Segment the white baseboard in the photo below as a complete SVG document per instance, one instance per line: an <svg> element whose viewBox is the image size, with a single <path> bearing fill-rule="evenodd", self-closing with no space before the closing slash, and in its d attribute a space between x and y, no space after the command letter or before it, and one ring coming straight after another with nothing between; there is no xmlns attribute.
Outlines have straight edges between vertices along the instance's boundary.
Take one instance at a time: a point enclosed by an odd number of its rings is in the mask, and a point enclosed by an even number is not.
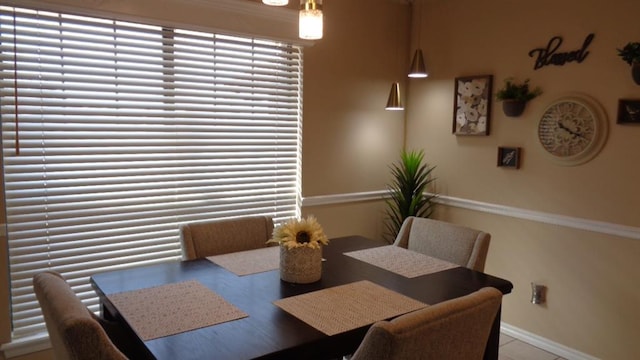
<svg viewBox="0 0 640 360"><path fill-rule="evenodd" d="M518 328L514 326L501 322L501 332L507 335L531 345L554 354L562 357L568 360L599 360L599 359L590 355L581 352L537 335Z"/></svg>

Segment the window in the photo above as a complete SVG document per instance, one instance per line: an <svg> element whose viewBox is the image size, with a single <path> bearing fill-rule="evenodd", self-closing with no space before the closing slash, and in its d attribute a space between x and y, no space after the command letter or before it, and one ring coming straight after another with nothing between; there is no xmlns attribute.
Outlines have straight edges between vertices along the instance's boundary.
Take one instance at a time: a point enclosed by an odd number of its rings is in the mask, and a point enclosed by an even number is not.
<svg viewBox="0 0 640 360"><path fill-rule="evenodd" d="M180 259L179 226L183 222L248 215L270 215L277 221L300 214L301 83L301 48L287 43L43 11L0 7L1 114L6 207L10 264L13 337L18 338L44 331L44 324L31 285L33 275L48 268L61 272L90 309L97 310L97 300L88 281L91 274L119 268Z"/></svg>

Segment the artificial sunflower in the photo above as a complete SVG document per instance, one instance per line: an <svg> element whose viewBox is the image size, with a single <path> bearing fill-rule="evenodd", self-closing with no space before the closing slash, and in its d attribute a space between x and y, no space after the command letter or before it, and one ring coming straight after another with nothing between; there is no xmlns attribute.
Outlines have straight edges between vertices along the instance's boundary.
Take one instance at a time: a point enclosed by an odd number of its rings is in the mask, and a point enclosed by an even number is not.
<svg viewBox="0 0 640 360"><path fill-rule="evenodd" d="M290 249L298 247L303 247L318 248L322 245L327 245L329 241L324 232L321 226L314 216L309 216L305 219L291 219L280 225L274 228L272 238L267 243L277 243Z"/></svg>

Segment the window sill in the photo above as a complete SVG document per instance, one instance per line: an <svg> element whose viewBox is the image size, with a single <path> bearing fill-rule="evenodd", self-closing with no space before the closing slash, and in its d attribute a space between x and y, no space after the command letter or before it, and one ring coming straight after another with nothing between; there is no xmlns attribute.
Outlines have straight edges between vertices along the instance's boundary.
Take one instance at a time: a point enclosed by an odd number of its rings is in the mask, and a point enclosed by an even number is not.
<svg viewBox="0 0 640 360"><path fill-rule="evenodd" d="M32 336L13 340L12 342L3 344L0 346L0 350L6 359L9 359L41 351L48 350L52 347L46 332Z"/></svg>

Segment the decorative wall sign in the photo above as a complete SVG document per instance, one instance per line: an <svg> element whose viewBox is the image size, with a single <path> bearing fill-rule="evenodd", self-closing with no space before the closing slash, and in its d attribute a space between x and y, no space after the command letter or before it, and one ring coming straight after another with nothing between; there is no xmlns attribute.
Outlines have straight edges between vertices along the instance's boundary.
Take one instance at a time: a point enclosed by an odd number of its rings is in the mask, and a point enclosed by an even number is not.
<svg viewBox="0 0 640 360"><path fill-rule="evenodd" d="M617 124L640 124L640 99L620 99L618 106L618 111Z"/></svg>
<svg viewBox="0 0 640 360"><path fill-rule="evenodd" d="M453 126L452 132L456 135L489 135L489 122L491 111L492 81L492 75L484 75L480 76L462 77L455 78L455 84Z"/></svg>
<svg viewBox="0 0 640 360"><path fill-rule="evenodd" d="M520 165L520 148L518 147L512 148L514 147L498 147L498 153L497 166L502 167L518 169Z"/></svg>
<svg viewBox="0 0 640 360"><path fill-rule="evenodd" d="M534 70L537 70L545 66L552 65L562 66L569 62L573 62L582 63L589 54L588 48L595 35L591 32L585 39L582 46L579 50L564 52L557 52L563 41L562 37L558 36L552 37L545 48L535 48L529 52L529 56L532 57L536 56L536 60L534 66Z"/></svg>

